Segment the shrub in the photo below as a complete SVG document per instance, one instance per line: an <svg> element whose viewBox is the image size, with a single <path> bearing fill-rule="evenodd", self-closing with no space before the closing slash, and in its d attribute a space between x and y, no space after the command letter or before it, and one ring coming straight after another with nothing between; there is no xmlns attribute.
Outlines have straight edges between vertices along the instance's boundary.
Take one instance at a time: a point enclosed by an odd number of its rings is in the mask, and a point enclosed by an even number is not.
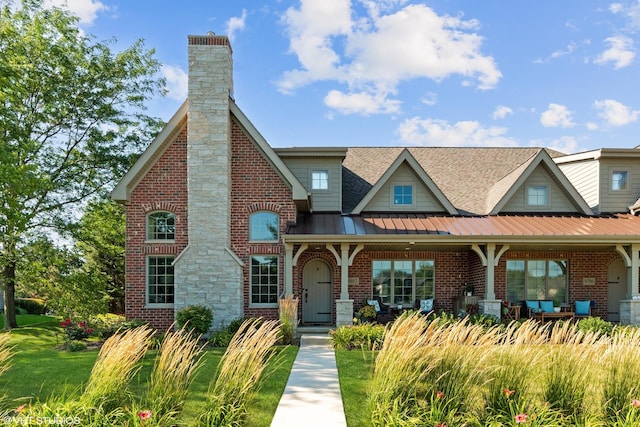
<svg viewBox="0 0 640 427"><path fill-rule="evenodd" d="M585 333L593 333L606 336L611 336L613 325L609 322L605 320L598 317L591 317L580 320L578 323L578 327L581 332Z"/></svg>
<svg viewBox="0 0 640 427"><path fill-rule="evenodd" d="M364 348L367 349L380 349L384 340L385 326L367 323L360 324L362 325L346 326L342 326L330 332L332 342L334 347L348 350Z"/></svg>
<svg viewBox="0 0 640 427"><path fill-rule="evenodd" d="M213 333L209 339L209 344L214 347L227 347L234 335L238 332L245 321L249 320L257 329L262 323L262 319L258 318L239 318L230 322L230 324L226 327Z"/></svg>
<svg viewBox="0 0 640 427"><path fill-rule="evenodd" d="M66 341L64 344L64 348L66 351L73 352L77 352L86 350L87 346L86 342L74 340L69 340L71 341Z"/></svg>
<svg viewBox="0 0 640 427"><path fill-rule="evenodd" d="M15 302L16 307L23 309L27 314L44 315L46 312L46 304L44 300L37 298L18 298Z"/></svg>
<svg viewBox="0 0 640 427"><path fill-rule="evenodd" d="M211 309L203 305L193 305L182 309L177 312L176 319L178 327L186 330L192 332L197 335L202 335L208 332L213 320L213 313Z"/></svg>
<svg viewBox="0 0 640 427"><path fill-rule="evenodd" d="M63 329L63 332L65 336L65 342L78 341L86 339L94 332L93 328L89 327L86 321L77 322L73 321L69 318L68 318L63 321L60 324Z"/></svg>

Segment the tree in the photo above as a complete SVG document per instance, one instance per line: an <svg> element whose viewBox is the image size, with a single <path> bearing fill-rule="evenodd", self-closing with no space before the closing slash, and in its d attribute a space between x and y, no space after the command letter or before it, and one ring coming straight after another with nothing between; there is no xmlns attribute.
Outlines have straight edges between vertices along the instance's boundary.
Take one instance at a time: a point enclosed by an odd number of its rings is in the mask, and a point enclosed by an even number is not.
<svg viewBox="0 0 640 427"><path fill-rule="evenodd" d="M16 269L19 251L34 233L44 229L64 233L80 203L107 190L131 163L131 159L139 153L142 141L147 141L157 122L143 115L144 103L157 93L164 91L164 80L156 78L160 63L153 58L154 50L146 50L141 40L119 53L112 53L107 43L97 42L79 32L76 17L64 10L43 8L42 0L23 0L21 9L11 9L6 1L0 0L0 159L0 276L5 294L5 328L17 327L14 304Z"/></svg>

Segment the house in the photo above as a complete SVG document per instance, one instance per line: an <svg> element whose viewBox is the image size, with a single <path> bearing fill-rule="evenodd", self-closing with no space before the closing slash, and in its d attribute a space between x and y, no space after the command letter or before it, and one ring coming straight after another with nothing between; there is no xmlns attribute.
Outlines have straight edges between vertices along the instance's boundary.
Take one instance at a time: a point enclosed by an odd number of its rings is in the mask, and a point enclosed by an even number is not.
<svg viewBox="0 0 640 427"><path fill-rule="evenodd" d="M611 149L568 155L542 148L336 147L272 148L233 100L232 51L226 36L209 35L188 37L189 91L185 102L114 189L112 198L126 204L126 316L148 321L157 328L169 328L178 310L191 304L206 304L214 310L214 329L242 316L278 317L278 298L290 293L299 299L299 320L305 324L349 324L363 301L377 295L386 303L413 305L415 300L434 299L436 310L452 310L466 285L473 286L481 312L500 316L503 299L515 303L528 299L553 299L566 304L579 300L593 300L593 314L626 324L640 324L639 266L640 220L635 214L640 194L640 152L634 149Z"/></svg>

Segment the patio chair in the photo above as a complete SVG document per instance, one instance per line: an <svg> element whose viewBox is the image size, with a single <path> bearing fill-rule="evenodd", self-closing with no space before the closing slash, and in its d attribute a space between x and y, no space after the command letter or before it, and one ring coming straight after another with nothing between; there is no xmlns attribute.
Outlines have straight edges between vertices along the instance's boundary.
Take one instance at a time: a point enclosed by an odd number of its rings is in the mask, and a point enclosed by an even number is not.
<svg viewBox="0 0 640 427"><path fill-rule="evenodd" d="M382 302L381 298L378 296L374 296L372 300L367 300L367 304L373 306L376 311L376 321L379 323L384 324L388 323L391 319L391 313L390 309L388 305Z"/></svg>
<svg viewBox="0 0 640 427"><path fill-rule="evenodd" d="M592 311L591 309L592 301L586 300L581 301L575 300L573 309L575 318L587 318L592 316Z"/></svg>
<svg viewBox="0 0 640 427"><path fill-rule="evenodd" d="M416 299L414 305L414 309L419 310L421 314L425 315L431 313L434 309L434 300L435 299L432 298L428 299Z"/></svg>

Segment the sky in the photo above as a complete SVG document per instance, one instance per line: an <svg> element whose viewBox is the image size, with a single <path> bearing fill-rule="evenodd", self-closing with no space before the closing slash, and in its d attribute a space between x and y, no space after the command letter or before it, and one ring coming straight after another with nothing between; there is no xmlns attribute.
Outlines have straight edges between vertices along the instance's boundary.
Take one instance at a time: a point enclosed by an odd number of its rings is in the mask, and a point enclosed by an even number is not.
<svg viewBox="0 0 640 427"><path fill-rule="evenodd" d="M235 101L272 147L399 146L525 146L550 147L569 154L603 147L632 148L640 144L640 19L640 0L613 2L590 0L481 0L446 0L424 1L398 0L187 0L162 2L155 0L68 0L66 6L80 17L81 30L99 41L114 39L112 50L124 49L140 38L147 48L154 48L169 90L167 96L150 101L147 113L168 121L187 96L187 36L213 33L229 36L233 52ZM50 4L61 4L63 0L45 0Z"/></svg>

